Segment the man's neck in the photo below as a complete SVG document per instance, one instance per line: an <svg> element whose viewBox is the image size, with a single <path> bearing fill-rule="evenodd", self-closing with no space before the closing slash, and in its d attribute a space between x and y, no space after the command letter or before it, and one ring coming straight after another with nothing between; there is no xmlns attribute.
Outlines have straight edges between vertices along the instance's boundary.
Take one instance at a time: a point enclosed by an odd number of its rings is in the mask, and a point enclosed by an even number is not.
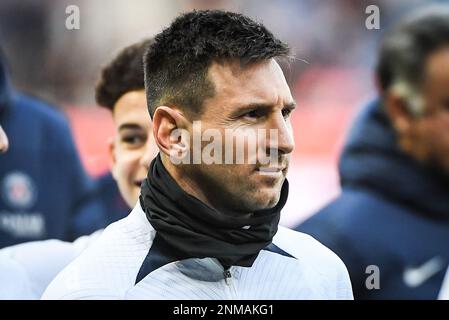
<svg viewBox="0 0 449 320"><path fill-rule="evenodd" d="M199 185L188 176L182 173L182 170L178 170L170 161L166 156L162 155L161 156L162 163L165 168L180 187L186 192L192 196L198 199L205 204L211 207L213 207L202 190Z"/></svg>

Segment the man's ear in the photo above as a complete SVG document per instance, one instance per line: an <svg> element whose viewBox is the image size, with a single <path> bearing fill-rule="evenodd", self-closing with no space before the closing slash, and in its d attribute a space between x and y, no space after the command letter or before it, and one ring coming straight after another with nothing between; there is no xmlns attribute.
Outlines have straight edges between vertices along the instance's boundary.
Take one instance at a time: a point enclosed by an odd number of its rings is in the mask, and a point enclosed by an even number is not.
<svg viewBox="0 0 449 320"><path fill-rule="evenodd" d="M403 134L409 131L410 128L414 119L409 110L408 103L405 97L402 96L391 90L386 93L384 99L384 105L391 121L394 127L399 134Z"/></svg>
<svg viewBox="0 0 449 320"><path fill-rule="evenodd" d="M190 124L183 114L183 113L176 109L165 106L160 106L154 111L153 118L153 132L155 141L161 152L170 157L175 154L180 155L188 151L188 147L190 143L187 139L185 133L188 129Z"/></svg>

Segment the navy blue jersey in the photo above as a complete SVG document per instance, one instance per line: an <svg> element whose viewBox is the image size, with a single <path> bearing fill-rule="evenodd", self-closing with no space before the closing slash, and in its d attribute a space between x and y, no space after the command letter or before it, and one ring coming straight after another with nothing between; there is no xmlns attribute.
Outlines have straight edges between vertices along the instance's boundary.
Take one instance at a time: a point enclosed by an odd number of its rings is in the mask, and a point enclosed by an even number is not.
<svg viewBox="0 0 449 320"><path fill-rule="evenodd" d="M129 206L125 202L121 195L117 185L110 172L107 172L95 179L95 198L101 206L101 210L97 214L93 214L89 211L85 211L78 215L74 225L77 230L92 230L105 228L106 226L127 216L130 210Z"/></svg>

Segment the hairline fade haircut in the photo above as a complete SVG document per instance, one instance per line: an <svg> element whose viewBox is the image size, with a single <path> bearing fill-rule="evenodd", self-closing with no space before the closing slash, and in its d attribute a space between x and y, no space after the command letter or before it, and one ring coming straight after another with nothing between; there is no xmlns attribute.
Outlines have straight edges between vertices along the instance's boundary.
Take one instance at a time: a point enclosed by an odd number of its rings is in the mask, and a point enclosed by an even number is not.
<svg viewBox="0 0 449 320"><path fill-rule="evenodd" d="M113 111L114 106L121 96L128 92L136 90L144 90L145 86L144 81L143 56L149 46L153 43L154 39L149 38L129 46L119 51L117 55L107 64L102 68L99 79L96 84L95 89L95 97L97 104Z"/></svg>
<svg viewBox="0 0 449 320"><path fill-rule="evenodd" d="M204 11L194 11L180 15L170 25L155 37L155 41L144 55L145 86L149 112L152 117L155 109L161 105L176 106L191 116L201 114L204 100L215 95L215 86L208 77L209 66L214 62L226 63L235 60L239 61L242 67L273 58L289 57L289 46L273 36L273 34L262 25L241 14L216 10L206 10Z"/></svg>

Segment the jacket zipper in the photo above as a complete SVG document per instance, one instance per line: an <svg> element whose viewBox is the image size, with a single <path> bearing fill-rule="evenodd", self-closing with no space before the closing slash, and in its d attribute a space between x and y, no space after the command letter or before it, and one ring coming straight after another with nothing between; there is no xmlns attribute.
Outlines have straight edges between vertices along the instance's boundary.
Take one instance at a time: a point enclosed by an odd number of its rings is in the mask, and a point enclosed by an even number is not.
<svg viewBox="0 0 449 320"><path fill-rule="evenodd" d="M229 287L230 295L230 299L236 299L237 297L237 295L235 287L233 281L232 275L230 271L230 267L226 268L225 268L223 273L225 282L228 287Z"/></svg>
<svg viewBox="0 0 449 320"><path fill-rule="evenodd" d="M230 268L228 268L224 270L224 278L227 285L230 285L232 280L232 275L229 269Z"/></svg>

